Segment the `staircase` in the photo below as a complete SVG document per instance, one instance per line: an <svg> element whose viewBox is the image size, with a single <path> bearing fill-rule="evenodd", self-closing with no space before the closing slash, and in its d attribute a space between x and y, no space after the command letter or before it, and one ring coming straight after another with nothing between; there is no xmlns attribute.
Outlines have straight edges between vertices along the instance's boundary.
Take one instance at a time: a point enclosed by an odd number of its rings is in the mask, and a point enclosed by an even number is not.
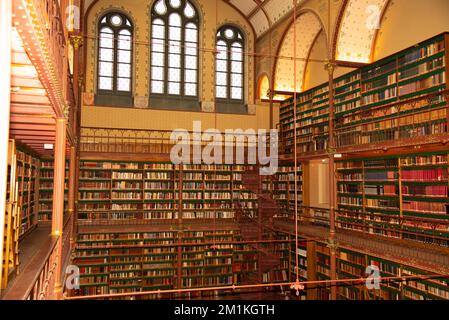
<svg viewBox="0 0 449 320"><path fill-rule="evenodd" d="M268 231L272 228L273 217L281 213L280 207L269 193L264 193L262 189L262 180L264 177L260 176L258 166L253 166L253 168L244 172L242 176L242 182L243 188L256 194L258 198L258 212L257 217L249 217L238 201L235 204L236 214L241 230L242 239L246 241L266 240L270 239ZM271 271L280 265L281 254L276 250L276 244L270 244L253 244L252 247L259 252L258 274L249 274L244 280L245 284L262 283L263 278L262 275ZM266 178L272 178L268 176Z"/></svg>

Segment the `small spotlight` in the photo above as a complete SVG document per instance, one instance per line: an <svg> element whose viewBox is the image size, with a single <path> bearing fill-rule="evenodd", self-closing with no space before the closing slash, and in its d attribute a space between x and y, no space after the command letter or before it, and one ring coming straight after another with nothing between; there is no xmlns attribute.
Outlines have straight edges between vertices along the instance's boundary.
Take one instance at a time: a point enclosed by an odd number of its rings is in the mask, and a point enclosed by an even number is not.
<svg viewBox="0 0 449 320"><path fill-rule="evenodd" d="M44 144L44 149L47 150L53 150L54 149L54 145L52 144Z"/></svg>
<svg viewBox="0 0 449 320"><path fill-rule="evenodd" d="M336 154L335 153L334 158L338 158L338 159L343 157L343 155L341 154Z"/></svg>

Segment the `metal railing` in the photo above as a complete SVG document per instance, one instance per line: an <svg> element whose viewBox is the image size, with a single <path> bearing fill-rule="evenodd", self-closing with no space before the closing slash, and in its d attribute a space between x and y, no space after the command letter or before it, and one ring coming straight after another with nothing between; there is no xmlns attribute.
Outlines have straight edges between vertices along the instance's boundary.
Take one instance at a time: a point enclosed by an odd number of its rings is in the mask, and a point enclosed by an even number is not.
<svg viewBox="0 0 449 320"><path fill-rule="evenodd" d="M387 144L395 143L402 146L413 145L417 143L417 138L434 137L441 140L441 136L447 138L449 132L448 123L449 116L448 112L449 90L447 90L417 97L367 109L362 108L355 110L350 114L352 118L351 122L344 123L345 117L335 117L334 122L334 136L337 148L343 149L347 148L364 150L368 147L379 148ZM319 134L314 133L300 134L297 137L298 154L309 155L327 150L328 135L327 131ZM294 145L293 136L281 131L280 136L280 145L279 149L284 151L287 155L292 154Z"/></svg>
<svg viewBox="0 0 449 320"><path fill-rule="evenodd" d="M375 213L360 212L343 209L335 209L335 215L336 229L345 230L387 237L391 237L399 239L405 239L434 244L442 246L449 246L449 219L440 219L419 217L381 214ZM330 225L329 209L302 206L298 213L298 222L327 227L331 226ZM281 220L294 221L294 213L289 212L287 218L279 218L276 220Z"/></svg>
<svg viewBox="0 0 449 320"><path fill-rule="evenodd" d="M82 127L80 137L80 152L107 153L124 153L147 154L170 154L173 146L180 143L174 139L171 139L173 131L169 130L148 130L92 127ZM237 154L237 148L243 148L246 160L249 148L255 148L256 153L260 136L257 134L247 133L237 133L231 134L219 133L222 142L223 156L226 150L232 148L234 156ZM186 141L181 141L193 149L193 145L201 146L201 150L212 143L196 136L194 132L189 131L185 131L186 137ZM270 144L270 135L268 132L263 139L268 151ZM231 139L226 143L226 138Z"/></svg>

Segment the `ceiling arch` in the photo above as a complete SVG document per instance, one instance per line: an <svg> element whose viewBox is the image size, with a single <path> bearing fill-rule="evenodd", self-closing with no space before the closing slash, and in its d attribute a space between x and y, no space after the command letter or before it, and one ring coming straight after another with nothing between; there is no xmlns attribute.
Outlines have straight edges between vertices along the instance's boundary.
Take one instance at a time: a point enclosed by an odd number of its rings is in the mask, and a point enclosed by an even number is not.
<svg viewBox="0 0 449 320"><path fill-rule="evenodd" d="M310 11L306 11L299 15L296 21L296 35L297 39L296 44L296 56L298 59L296 62L296 87L295 84L295 77L292 71L295 69L294 60L292 59L294 51L294 40L295 26L293 22L287 31L283 40L280 46L275 69L275 74L274 89L277 91L284 91L291 92L295 91L299 92L303 89L304 75L306 68L308 56L317 37L323 29L322 24L317 15Z"/></svg>
<svg viewBox="0 0 449 320"><path fill-rule="evenodd" d="M336 60L345 61L365 63L371 62L372 56L372 50L377 32L380 27L382 16L388 4L389 0L347 0L344 8L337 39L335 56Z"/></svg>
<svg viewBox="0 0 449 320"><path fill-rule="evenodd" d="M293 8L293 0L220 0L231 5L242 13L251 24L256 32L256 36L258 37L268 31L271 26L289 14ZM85 8L88 8L99 0L85 0ZM298 6L306 0L296 0Z"/></svg>

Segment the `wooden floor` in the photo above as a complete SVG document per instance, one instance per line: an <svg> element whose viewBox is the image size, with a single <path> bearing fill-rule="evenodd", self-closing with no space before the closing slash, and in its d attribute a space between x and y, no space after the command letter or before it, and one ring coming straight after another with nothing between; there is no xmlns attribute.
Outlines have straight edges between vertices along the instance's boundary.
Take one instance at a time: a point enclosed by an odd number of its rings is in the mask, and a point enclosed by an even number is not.
<svg viewBox="0 0 449 320"><path fill-rule="evenodd" d="M51 225L47 224L39 226L26 237L20 244L20 264L19 271L10 282L8 288L1 293L0 298L3 300L21 300L24 296L35 278L37 273L44 262L48 252L52 239L50 235L51 233Z"/></svg>

